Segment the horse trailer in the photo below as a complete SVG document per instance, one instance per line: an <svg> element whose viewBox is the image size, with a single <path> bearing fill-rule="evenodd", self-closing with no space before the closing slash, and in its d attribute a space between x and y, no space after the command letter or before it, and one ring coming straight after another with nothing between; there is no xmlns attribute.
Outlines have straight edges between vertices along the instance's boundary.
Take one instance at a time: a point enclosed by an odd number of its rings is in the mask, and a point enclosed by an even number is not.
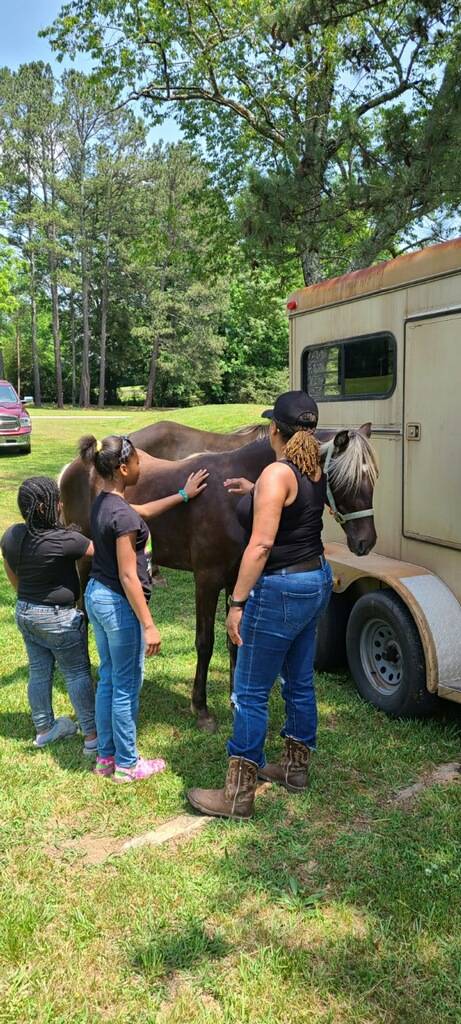
<svg viewBox="0 0 461 1024"><path fill-rule="evenodd" d="M318 631L316 668L331 672L347 662L361 696L392 715L428 714L440 697L461 703L461 238L296 291L289 299L291 387L308 391L320 405L320 427L334 429L372 421L372 442L378 454L380 474L375 491L375 522L379 540L372 554L359 558L349 552L338 524L326 515L326 554L333 568L335 584L331 603Z"/></svg>

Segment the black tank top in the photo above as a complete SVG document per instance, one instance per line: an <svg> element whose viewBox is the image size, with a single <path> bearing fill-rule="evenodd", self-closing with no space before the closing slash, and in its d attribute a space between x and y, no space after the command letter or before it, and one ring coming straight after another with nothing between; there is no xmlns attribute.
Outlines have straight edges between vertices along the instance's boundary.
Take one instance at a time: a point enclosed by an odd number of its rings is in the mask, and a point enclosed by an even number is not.
<svg viewBox="0 0 461 1024"><path fill-rule="evenodd" d="M324 550L321 538L323 510L326 502L326 480L323 474L318 482L314 482L300 472L296 466L287 460L281 460L290 467L297 479L298 491L295 501L289 506L283 508L278 531L266 567L271 569L282 568L304 562L322 554ZM237 507L237 514L240 525L244 528L249 538L253 523L253 493L243 496Z"/></svg>

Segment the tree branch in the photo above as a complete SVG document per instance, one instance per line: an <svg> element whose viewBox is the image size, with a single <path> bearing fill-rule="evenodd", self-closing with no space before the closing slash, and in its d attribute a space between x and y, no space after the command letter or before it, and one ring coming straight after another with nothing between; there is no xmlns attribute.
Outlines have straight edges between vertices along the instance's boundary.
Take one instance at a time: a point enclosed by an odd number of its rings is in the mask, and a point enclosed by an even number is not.
<svg viewBox="0 0 461 1024"><path fill-rule="evenodd" d="M286 139L284 134L275 128L261 124L249 108L235 100L223 95L216 84L217 92L213 84L213 91L197 86L186 86L178 88L165 87L150 85L142 89L131 92L127 98L126 102L142 99L149 99L157 103L184 103L196 101L202 101L231 110L243 120L247 122L256 133L263 136L271 141L280 148L286 148Z"/></svg>
<svg viewBox="0 0 461 1024"><path fill-rule="evenodd" d="M402 95L409 90L414 89L421 84L422 80L410 82L406 79L393 89L381 94L362 103L353 113L357 119L363 116L371 110L383 105Z"/></svg>

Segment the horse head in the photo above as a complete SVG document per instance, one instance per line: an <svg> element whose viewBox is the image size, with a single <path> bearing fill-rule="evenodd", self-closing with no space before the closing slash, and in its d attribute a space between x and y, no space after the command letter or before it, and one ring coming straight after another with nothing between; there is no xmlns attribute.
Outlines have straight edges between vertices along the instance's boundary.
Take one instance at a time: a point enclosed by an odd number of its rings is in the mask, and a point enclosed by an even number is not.
<svg viewBox="0 0 461 1024"><path fill-rule="evenodd" d="M345 532L349 549L355 554L360 556L368 554L376 543L377 538L373 515L373 494L378 475L378 467L376 455L369 439L371 432L371 423L366 423L357 430L343 429L337 432L332 439L321 446L324 471L327 478L327 488L329 504L333 514Z"/></svg>

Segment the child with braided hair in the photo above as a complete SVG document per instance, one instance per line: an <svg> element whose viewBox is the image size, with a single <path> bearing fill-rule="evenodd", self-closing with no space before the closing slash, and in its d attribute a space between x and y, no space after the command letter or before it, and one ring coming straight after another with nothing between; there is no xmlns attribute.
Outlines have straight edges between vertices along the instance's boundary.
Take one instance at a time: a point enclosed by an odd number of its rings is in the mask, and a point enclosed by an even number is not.
<svg viewBox="0 0 461 1024"><path fill-rule="evenodd" d="M55 664L60 668L65 680L69 696L84 736L84 755L96 756L97 743L95 725L95 698L87 650L85 614L75 607L81 592L76 562L85 555L93 556L93 543L74 527L65 527L60 521L60 505L58 485L49 477L31 477L22 483L18 492L18 506L24 521L11 526L2 537L0 544L7 576L17 593L16 622L25 642L29 665L28 697L36 733L35 746L40 747L75 734L78 725L66 715L55 719L52 704L52 683Z"/></svg>

